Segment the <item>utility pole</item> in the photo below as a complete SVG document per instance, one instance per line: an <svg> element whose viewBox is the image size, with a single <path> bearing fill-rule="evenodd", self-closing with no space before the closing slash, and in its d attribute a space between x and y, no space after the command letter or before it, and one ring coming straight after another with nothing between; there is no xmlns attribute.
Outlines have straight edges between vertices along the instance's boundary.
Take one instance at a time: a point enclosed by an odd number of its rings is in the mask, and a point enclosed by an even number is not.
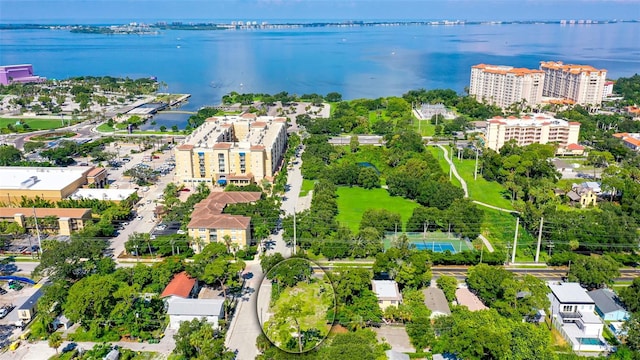
<svg viewBox="0 0 640 360"><path fill-rule="evenodd" d="M42 254L41 235L40 232L35 207L33 207L33 211L35 224L38 242L39 250L38 250L40 257Z"/></svg>
<svg viewBox="0 0 640 360"><path fill-rule="evenodd" d="M516 228L514 238L513 250L512 255L512 263L515 263L516 256L517 242L518 233L519 227L519 218L518 216L516 224Z"/></svg>
<svg viewBox="0 0 640 360"><path fill-rule="evenodd" d="M541 243L542 236L543 222L543 217L541 217L540 222L538 238L536 253L535 258L535 263L537 263L539 262L539 258Z"/></svg>
<svg viewBox="0 0 640 360"><path fill-rule="evenodd" d="M512 246L509 244L506 245L507 250L507 254L505 262L506 265L508 263L509 259L510 250Z"/></svg>
<svg viewBox="0 0 640 360"><path fill-rule="evenodd" d="M297 236L296 221L296 217L295 206L293 209L293 233L294 231L293 238L293 244L292 255L295 255L296 249Z"/></svg>
<svg viewBox="0 0 640 360"><path fill-rule="evenodd" d="M474 174L474 180L477 180L478 169L478 165L479 151L477 144L475 145L476 149L475 165Z"/></svg>

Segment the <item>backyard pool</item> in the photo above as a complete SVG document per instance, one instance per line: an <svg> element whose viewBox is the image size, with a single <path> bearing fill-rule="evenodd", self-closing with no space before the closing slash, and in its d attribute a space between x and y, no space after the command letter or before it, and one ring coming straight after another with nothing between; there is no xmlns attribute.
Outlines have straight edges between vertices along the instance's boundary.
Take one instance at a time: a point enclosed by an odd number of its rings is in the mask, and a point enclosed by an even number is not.
<svg viewBox="0 0 640 360"><path fill-rule="evenodd" d="M583 345L589 345L604 346L605 344L600 339L596 338L577 338L578 342Z"/></svg>

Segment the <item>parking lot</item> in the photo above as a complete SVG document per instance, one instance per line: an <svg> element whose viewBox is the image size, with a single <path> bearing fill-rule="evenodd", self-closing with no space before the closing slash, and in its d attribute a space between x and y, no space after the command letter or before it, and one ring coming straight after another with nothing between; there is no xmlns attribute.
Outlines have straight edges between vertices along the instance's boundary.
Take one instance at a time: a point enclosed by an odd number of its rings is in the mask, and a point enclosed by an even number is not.
<svg viewBox="0 0 640 360"><path fill-rule="evenodd" d="M7 292L1 295L0 296L0 308L9 307L14 306L4 317L0 319L0 348L9 345L10 341L18 337L21 332L21 328L14 326L18 320L18 308L32 295L41 287L41 284L31 285L20 283L23 287L19 290L9 289L6 281L0 281L0 287Z"/></svg>

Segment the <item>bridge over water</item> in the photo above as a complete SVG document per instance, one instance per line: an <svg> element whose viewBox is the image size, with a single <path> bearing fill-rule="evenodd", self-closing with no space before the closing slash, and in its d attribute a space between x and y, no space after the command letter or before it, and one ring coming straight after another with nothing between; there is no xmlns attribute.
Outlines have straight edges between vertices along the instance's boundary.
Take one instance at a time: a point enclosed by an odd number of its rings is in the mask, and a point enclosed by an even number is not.
<svg viewBox="0 0 640 360"><path fill-rule="evenodd" d="M192 111L174 110L162 110L164 111L160 111L159 114L185 114L194 115L197 113Z"/></svg>

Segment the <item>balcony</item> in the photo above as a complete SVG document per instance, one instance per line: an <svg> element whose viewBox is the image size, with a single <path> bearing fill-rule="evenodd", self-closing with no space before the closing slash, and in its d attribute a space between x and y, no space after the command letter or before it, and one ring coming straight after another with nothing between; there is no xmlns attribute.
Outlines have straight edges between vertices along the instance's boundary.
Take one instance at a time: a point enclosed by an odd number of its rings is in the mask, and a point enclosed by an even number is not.
<svg viewBox="0 0 640 360"><path fill-rule="evenodd" d="M567 322L571 321L581 320L582 316L583 315L579 312L560 312L559 314L563 321L563 322Z"/></svg>

